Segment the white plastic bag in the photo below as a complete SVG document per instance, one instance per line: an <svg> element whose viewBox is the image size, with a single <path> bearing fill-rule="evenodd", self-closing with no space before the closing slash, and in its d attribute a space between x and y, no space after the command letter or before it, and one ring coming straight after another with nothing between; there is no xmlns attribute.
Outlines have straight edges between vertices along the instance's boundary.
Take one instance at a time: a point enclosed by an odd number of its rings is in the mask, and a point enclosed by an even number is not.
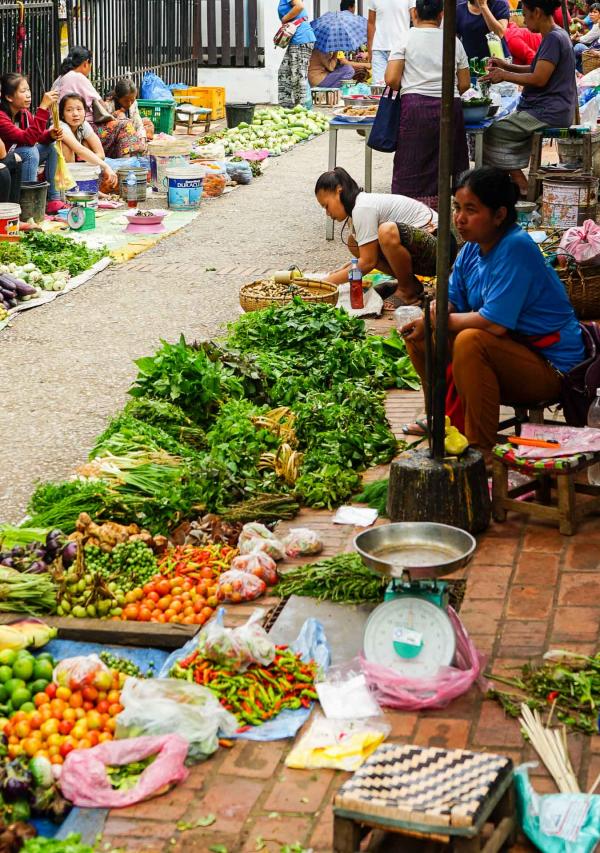
<svg viewBox="0 0 600 853"><path fill-rule="evenodd" d="M275 647L260 623L265 611L260 608L255 608L245 624L233 629L223 626L224 608L219 608L215 619L211 620L207 626L202 629L198 637L198 650L202 657L220 664L226 663L233 664L240 671L244 671L252 662L267 666L275 659Z"/></svg>
<svg viewBox="0 0 600 853"><path fill-rule="evenodd" d="M125 708L117 717L116 737L120 739L149 735L178 734L185 738L190 744L187 763L194 763L205 759L218 749L218 730L225 736L233 735L238 727L235 717L225 710L211 691L204 687L181 680L167 678L141 679L128 678L121 693L121 703Z"/></svg>
<svg viewBox="0 0 600 853"><path fill-rule="evenodd" d="M327 719L320 714L316 714L309 728L288 755L285 761L286 766L299 769L333 768L351 772L356 771L390 733L392 727L382 719L368 720L353 720L347 719L339 720Z"/></svg>
<svg viewBox="0 0 600 853"><path fill-rule="evenodd" d="M252 522L244 525L241 532L238 543L240 554L244 555L252 553L256 551L263 551L275 560L279 560L283 559L285 552L283 545L266 526L256 522Z"/></svg>
<svg viewBox="0 0 600 853"><path fill-rule="evenodd" d="M382 715L382 710L373 695L370 691L365 676L361 671L361 662L359 658L355 658L347 663L334 667L330 667L323 679L317 682L315 686L323 712L327 718L343 719L349 716L353 719L365 719Z"/></svg>
<svg viewBox="0 0 600 853"><path fill-rule="evenodd" d="M308 528L291 528L288 534L283 541L287 557L292 558L300 556L318 555L323 549L323 544L322 540L316 532Z"/></svg>
<svg viewBox="0 0 600 853"><path fill-rule="evenodd" d="M64 659L58 663L53 672L53 681L60 686L68 687L74 691L92 685L101 690L109 690L113 682L113 675L111 671L100 659L95 653L85 656L77 656Z"/></svg>
<svg viewBox="0 0 600 853"><path fill-rule="evenodd" d="M238 570L229 570L220 575L218 581L217 596L219 600L223 602L240 603L253 600L265 594L267 588L265 582L254 575Z"/></svg>

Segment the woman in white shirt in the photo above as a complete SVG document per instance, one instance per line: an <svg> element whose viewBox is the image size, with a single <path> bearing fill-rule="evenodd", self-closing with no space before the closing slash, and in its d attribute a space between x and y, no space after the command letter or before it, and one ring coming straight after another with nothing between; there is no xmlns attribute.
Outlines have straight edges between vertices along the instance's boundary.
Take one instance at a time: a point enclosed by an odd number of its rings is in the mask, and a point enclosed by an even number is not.
<svg viewBox="0 0 600 853"><path fill-rule="evenodd" d="M436 272L436 234L438 217L436 212L419 201L400 195L365 193L344 168L337 167L320 175L315 187L316 198L329 217L340 222L349 221L350 233L347 244L352 255L358 258L358 264L363 276L375 269L393 276L396 282L375 288L386 300L385 307L392 309L404 304L418 304L422 298L423 285L415 276L432 277ZM338 284L347 282L351 262L326 275L328 281Z"/></svg>
<svg viewBox="0 0 600 853"><path fill-rule="evenodd" d="M438 181L438 165L442 84L443 36L441 26L443 15L443 0L416 0L416 14L413 28L405 35L390 56L385 75L385 83L401 94L400 123L394 165L391 191L418 199L437 209ZM467 56L461 42L456 39L456 81L454 105L454 154L453 175L454 183L469 166L468 153L460 95L470 87L470 76Z"/></svg>

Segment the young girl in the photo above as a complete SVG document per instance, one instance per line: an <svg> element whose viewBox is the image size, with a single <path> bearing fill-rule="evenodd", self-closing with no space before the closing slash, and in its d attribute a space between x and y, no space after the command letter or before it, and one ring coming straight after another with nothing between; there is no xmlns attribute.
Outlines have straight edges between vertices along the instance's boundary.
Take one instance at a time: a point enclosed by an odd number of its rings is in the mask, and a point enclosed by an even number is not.
<svg viewBox="0 0 600 853"><path fill-rule="evenodd" d="M121 78L115 85L113 92L109 95L106 102L109 110L116 118L125 119L130 122L136 135L139 140L152 140L154 133L154 125L148 118L144 118L140 115L137 102L138 92L134 81L130 78Z"/></svg>
<svg viewBox="0 0 600 853"><path fill-rule="evenodd" d="M63 95L59 105L59 114L61 126L63 131L62 146L66 162L74 162L78 159L97 166L102 170L103 176L111 186L115 186L118 180L117 176L105 159L104 151L98 137L89 123L85 118L85 102L83 96L73 93Z"/></svg>
<svg viewBox="0 0 600 853"><path fill-rule="evenodd" d="M11 72L3 75L0 81L0 139L7 153L11 148L21 159L21 178L23 182L36 183L38 179L38 170L40 165L45 164L46 178L49 184L47 212L52 215L65 206L60 200L60 192L56 188L54 181L57 162L57 153L53 142L62 137L62 132L54 129L47 129L52 104L56 102L57 96L54 92L45 93L34 117L29 110L31 103L31 93L27 79L23 75Z"/></svg>
<svg viewBox="0 0 600 853"><path fill-rule="evenodd" d="M351 253L359 259L359 266L364 276L375 268L393 276L397 282L375 288L386 299L385 308L392 309L403 304L414 304L420 302L424 286L415 276L434 276L436 271L436 233L438 217L436 212L419 201L400 195L365 193L344 168L337 167L320 176L315 187L317 200L331 218L340 222L350 221L351 231L347 244ZM338 284L347 282L351 262L327 275L327 281Z"/></svg>

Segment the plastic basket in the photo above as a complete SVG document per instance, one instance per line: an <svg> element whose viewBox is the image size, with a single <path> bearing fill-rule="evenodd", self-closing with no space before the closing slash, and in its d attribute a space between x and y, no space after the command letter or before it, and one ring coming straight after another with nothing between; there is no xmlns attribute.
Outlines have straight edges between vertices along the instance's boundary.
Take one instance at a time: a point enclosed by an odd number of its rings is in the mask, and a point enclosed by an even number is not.
<svg viewBox="0 0 600 853"><path fill-rule="evenodd" d="M137 101L140 114L143 118L148 118L153 122L156 133L172 134L174 127L176 103L170 101L148 100L140 99Z"/></svg>
<svg viewBox="0 0 600 853"><path fill-rule="evenodd" d="M225 117L225 109L226 91L224 87L213 87L191 87L184 89L173 90L173 95L178 102L186 102L198 107L210 108L212 112L211 118L215 121Z"/></svg>

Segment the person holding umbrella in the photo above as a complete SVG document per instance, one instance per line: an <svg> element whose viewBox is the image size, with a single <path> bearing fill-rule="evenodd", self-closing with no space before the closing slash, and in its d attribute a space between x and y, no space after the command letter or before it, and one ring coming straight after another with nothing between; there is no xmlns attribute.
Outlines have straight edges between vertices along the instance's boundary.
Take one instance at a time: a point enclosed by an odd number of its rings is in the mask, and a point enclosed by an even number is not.
<svg viewBox="0 0 600 853"><path fill-rule="evenodd" d="M311 87L338 88L345 81L353 79L358 80L366 79L370 67L369 63L352 61L339 53L353 53L365 43L367 34L367 26L366 19L344 10L336 13L326 13L311 23L316 39L308 70L308 77Z"/></svg>

